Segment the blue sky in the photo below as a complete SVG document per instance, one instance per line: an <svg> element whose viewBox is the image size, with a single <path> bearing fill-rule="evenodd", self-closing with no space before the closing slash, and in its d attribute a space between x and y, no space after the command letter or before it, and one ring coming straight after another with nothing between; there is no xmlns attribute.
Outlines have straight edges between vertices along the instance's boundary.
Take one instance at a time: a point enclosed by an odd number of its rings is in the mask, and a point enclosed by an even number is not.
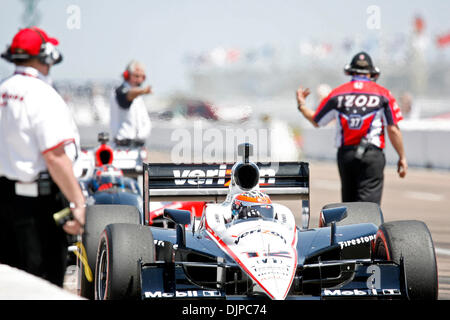
<svg viewBox="0 0 450 320"><path fill-rule="evenodd" d="M139 59L147 65L149 82L159 91L167 92L186 87L184 56L188 53L199 52L219 46L250 48L269 43L280 46L293 46L306 39L328 40L356 34L381 33L386 34L409 30L415 13L420 13L426 20L427 33L434 34L450 31L448 16L450 2L437 0L429 1L373 1L356 0L340 1L261 0L133 0L123 1L89 0L41 0L38 6L41 17L40 26L60 40L60 48L66 61L52 70L54 79L117 79L128 61L132 58ZM24 6L21 0L4 1L0 15L0 44L2 50L10 41L20 26ZM366 10L371 4L380 7L380 30L369 30L366 25L368 17ZM66 24L71 15L66 11L71 4L80 8L80 29L69 29ZM2 59L0 63L0 76L4 77L13 68Z"/></svg>

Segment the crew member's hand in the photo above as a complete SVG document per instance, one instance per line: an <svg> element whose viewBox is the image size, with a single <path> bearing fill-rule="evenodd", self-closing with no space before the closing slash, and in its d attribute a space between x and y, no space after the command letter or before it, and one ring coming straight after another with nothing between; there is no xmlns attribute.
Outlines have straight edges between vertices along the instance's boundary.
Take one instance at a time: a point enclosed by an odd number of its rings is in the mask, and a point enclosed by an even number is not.
<svg viewBox="0 0 450 320"><path fill-rule="evenodd" d="M83 204L82 206L78 206L74 208L71 208L74 219L72 220L67 221L63 226L63 230L67 233L73 235L82 234L84 229L83 229L85 222L85 207Z"/></svg>
<svg viewBox="0 0 450 320"><path fill-rule="evenodd" d="M143 88L143 94L148 94L152 93L152 91L151 86L145 86L147 87Z"/></svg>
<svg viewBox="0 0 450 320"><path fill-rule="evenodd" d="M300 86L297 91L296 93L297 95L297 99L298 107L305 105L306 101L306 97L310 94L310 89L308 88L303 89L303 88L304 87Z"/></svg>
<svg viewBox="0 0 450 320"><path fill-rule="evenodd" d="M136 87L131 87L128 91L126 95L126 97L128 101L132 101L137 97L141 95L148 94L152 93L152 89L151 86L142 87L138 86L134 86Z"/></svg>
<svg viewBox="0 0 450 320"><path fill-rule="evenodd" d="M406 159L407 158L400 158L397 165L397 171L400 178L404 178L405 177L407 172L408 166Z"/></svg>

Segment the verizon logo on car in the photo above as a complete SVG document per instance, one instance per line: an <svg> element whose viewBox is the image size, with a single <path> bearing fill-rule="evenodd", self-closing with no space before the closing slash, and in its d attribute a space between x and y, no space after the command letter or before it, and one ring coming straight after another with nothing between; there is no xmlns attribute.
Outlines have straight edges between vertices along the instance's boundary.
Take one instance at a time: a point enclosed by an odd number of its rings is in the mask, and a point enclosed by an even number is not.
<svg viewBox="0 0 450 320"><path fill-rule="evenodd" d="M174 179L175 185L185 185L186 183L190 185L198 185L202 184L209 185L228 185L230 180L231 169L227 169L227 165L220 165L218 169L196 169L192 170L188 169L180 170L173 170ZM270 184L274 184L276 171L273 169L267 168L269 169L260 169L260 179L259 183Z"/></svg>
<svg viewBox="0 0 450 320"><path fill-rule="evenodd" d="M227 170L230 175L230 169L226 170L226 165L222 165L217 169L209 169L205 170L201 169L189 170L190 169L180 170L173 170L173 174L176 179L174 180L176 185L183 185L187 183L193 185L206 184L210 185L214 183L215 184L225 184L225 178L227 174ZM186 179L190 177L192 179Z"/></svg>

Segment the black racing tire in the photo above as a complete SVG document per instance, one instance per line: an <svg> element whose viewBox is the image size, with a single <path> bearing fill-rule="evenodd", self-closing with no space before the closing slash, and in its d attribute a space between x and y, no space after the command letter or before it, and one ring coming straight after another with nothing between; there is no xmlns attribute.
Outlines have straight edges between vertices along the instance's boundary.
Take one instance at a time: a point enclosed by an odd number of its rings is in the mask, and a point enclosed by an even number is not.
<svg viewBox="0 0 450 320"><path fill-rule="evenodd" d="M155 261L155 247L152 232L150 227L142 225L120 223L107 225L100 238L96 260L95 279L95 298L101 300L136 300L141 298L141 289L139 259L144 263L151 263Z"/></svg>
<svg viewBox="0 0 450 320"><path fill-rule="evenodd" d="M396 221L384 223L379 227L375 244L374 253L374 258L392 261L399 264L402 257L404 265L406 278L408 295L411 300L436 300L438 297L438 278L437 265L434 247L431 234L425 223L414 220L408 220L404 221Z"/></svg>
<svg viewBox="0 0 450 320"><path fill-rule="evenodd" d="M101 233L108 224L115 223L125 223L140 224L140 214L137 207L126 205L95 205L86 207L86 221L82 238L82 243L86 251L87 259L89 267L94 276L97 249ZM94 299L94 281L88 281L85 274L84 266L81 262L80 270L81 272L80 295L88 299Z"/></svg>
<svg viewBox="0 0 450 320"><path fill-rule="evenodd" d="M366 223L372 223L379 227L384 221L382 210L378 204L370 202L345 202L341 203L334 203L325 205L322 209L326 209L340 207L347 207L347 217L340 221L335 224L338 226L349 225L353 224ZM326 227L330 226L322 223L320 218L319 223L319 227Z"/></svg>

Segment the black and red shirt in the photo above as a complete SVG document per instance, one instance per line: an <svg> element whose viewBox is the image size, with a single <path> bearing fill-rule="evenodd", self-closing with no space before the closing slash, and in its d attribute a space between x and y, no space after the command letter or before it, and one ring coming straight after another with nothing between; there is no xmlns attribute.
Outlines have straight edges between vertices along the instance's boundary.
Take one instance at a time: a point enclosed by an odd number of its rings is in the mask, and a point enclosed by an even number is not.
<svg viewBox="0 0 450 320"><path fill-rule="evenodd" d="M366 78L358 77L353 77L351 81L340 86L335 89L321 102L314 115L314 121L320 126L324 126L335 118L337 123L336 147L358 145L363 137L367 138L369 142L382 149L385 147L385 133L384 127L387 125L395 125L403 119L400 109L390 91L374 82Z"/></svg>

